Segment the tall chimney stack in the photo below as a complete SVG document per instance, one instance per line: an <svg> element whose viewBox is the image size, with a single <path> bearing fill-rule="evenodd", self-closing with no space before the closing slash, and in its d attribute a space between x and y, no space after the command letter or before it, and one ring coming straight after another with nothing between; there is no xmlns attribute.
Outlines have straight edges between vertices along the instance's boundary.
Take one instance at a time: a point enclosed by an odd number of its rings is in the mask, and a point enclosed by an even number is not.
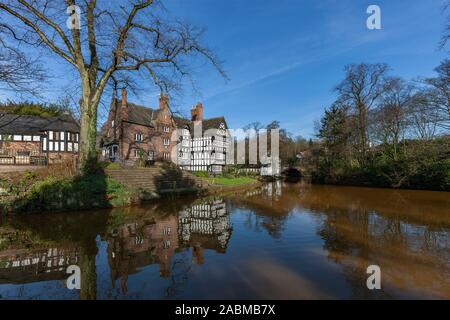
<svg viewBox="0 0 450 320"><path fill-rule="evenodd" d="M122 108L126 108L127 104L127 91L125 87L123 88L122 89L122 102L121 106Z"/></svg>
<svg viewBox="0 0 450 320"><path fill-rule="evenodd" d="M127 91L125 87L122 90L122 94L121 109L120 107L121 112L120 112L122 120L123 119L128 119L128 115L127 100Z"/></svg>
<svg viewBox="0 0 450 320"><path fill-rule="evenodd" d="M160 109L164 109L168 108L168 96L162 93L161 94L159 100Z"/></svg>
<svg viewBox="0 0 450 320"><path fill-rule="evenodd" d="M202 121L203 119L203 107L201 102L198 102L196 106L191 109L191 115L192 121Z"/></svg>

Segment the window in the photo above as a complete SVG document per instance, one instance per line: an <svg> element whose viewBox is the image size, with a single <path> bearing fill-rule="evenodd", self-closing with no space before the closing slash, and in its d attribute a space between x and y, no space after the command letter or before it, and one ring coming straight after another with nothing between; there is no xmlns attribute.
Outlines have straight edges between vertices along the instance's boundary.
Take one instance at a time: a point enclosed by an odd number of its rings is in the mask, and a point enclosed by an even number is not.
<svg viewBox="0 0 450 320"><path fill-rule="evenodd" d="M47 138L43 138L43 151L47 151Z"/></svg>
<svg viewBox="0 0 450 320"><path fill-rule="evenodd" d="M40 140L40 136L33 136L33 141L35 142L39 142Z"/></svg>
<svg viewBox="0 0 450 320"><path fill-rule="evenodd" d="M78 144L79 143L74 143L74 148L75 152L78 152L79 147Z"/></svg>
<svg viewBox="0 0 450 320"><path fill-rule="evenodd" d="M165 146L166 146L170 145L170 139L166 138L165 137L163 142Z"/></svg>
<svg viewBox="0 0 450 320"><path fill-rule="evenodd" d="M163 129L164 132L169 133L170 131L170 127L166 126L164 126Z"/></svg>
<svg viewBox="0 0 450 320"><path fill-rule="evenodd" d="M59 151L59 142L55 142L54 145L54 151Z"/></svg>
<svg viewBox="0 0 450 320"><path fill-rule="evenodd" d="M165 153L163 154L164 160L169 160L170 158L170 154L169 153Z"/></svg>
<svg viewBox="0 0 450 320"><path fill-rule="evenodd" d="M70 141L67 145L67 151L72 152L73 150L73 143L71 142Z"/></svg>
<svg viewBox="0 0 450 320"><path fill-rule="evenodd" d="M111 127L114 128L115 122L113 119L111 122Z"/></svg>
<svg viewBox="0 0 450 320"><path fill-rule="evenodd" d="M139 133L136 133L135 136L135 141L138 142L142 142L143 140L143 135Z"/></svg>
<svg viewBox="0 0 450 320"><path fill-rule="evenodd" d="M13 138L14 141L22 141L22 136L20 135L14 135Z"/></svg>
<svg viewBox="0 0 450 320"><path fill-rule="evenodd" d="M144 153L143 154L143 150L139 149L135 149L135 158L141 158L141 157Z"/></svg>
<svg viewBox="0 0 450 320"><path fill-rule="evenodd" d="M65 143L64 142L60 142L60 151L65 151Z"/></svg>
<svg viewBox="0 0 450 320"><path fill-rule="evenodd" d="M54 147L53 149L53 143L51 140L49 143L49 151L53 151Z"/></svg>
<svg viewBox="0 0 450 320"><path fill-rule="evenodd" d="M72 141L72 135L69 131L67 134L67 139L68 141Z"/></svg>
<svg viewBox="0 0 450 320"><path fill-rule="evenodd" d="M24 141L32 141L32 136L28 135L24 135L23 138Z"/></svg>
<svg viewBox="0 0 450 320"><path fill-rule="evenodd" d="M77 133L75 137L75 141L78 142L79 140L79 134Z"/></svg>
<svg viewBox="0 0 450 320"><path fill-rule="evenodd" d="M61 132L60 135L60 140L64 141L65 139L65 132Z"/></svg>
<svg viewBox="0 0 450 320"><path fill-rule="evenodd" d="M7 141L10 140L11 140L11 135L0 135L0 141L3 140Z"/></svg>
<svg viewBox="0 0 450 320"><path fill-rule="evenodd" d="M49 140L53 140L53 131L49 131L48 136L49 136Z"/></svg>

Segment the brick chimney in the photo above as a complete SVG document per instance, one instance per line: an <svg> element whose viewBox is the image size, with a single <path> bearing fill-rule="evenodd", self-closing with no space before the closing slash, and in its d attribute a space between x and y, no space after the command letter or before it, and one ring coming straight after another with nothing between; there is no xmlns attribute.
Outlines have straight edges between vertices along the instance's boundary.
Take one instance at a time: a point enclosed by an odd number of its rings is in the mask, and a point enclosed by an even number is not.
<svg viewBox="0 0 450 320"><path fill-rule="evenodd" d="M191 120L194 121L202 121L203 119L203 108L202 103L198 102L196 106L191 109Z"/></svg>
<svg viewBox="0 0 450 320"><path fill-rule="evenodd" d="M168 107L168 96L162 93L161 94L159 100L159 105L160 109L167 109Z"/></svg>
<svg viewBox="0 0 450 320"><path fill-rule="evenodd" d="M121 112L120 112L122 120L123 119L128 119L128 115L127 100L127 91L125 87L122 90L122 94L121 109L120 107Z"/></svg>

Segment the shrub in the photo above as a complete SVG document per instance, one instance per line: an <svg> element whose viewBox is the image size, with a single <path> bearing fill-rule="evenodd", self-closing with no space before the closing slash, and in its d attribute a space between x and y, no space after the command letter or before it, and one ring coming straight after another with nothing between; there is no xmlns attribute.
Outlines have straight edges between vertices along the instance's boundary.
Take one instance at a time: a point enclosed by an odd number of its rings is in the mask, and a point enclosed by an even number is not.
<svg viewBox="0 0 450 320"><path fill-rule="evenodd" d="M134 200L134 192L112 179L102 174L98 173L93 175L79 176L72 178L60 178L49 176L44 179L34 183L24 196L20 197L11 204L11 208L16 212L34 212L57 211L78 210L128 205Z"/></svg>
<svg viewBox="0 0 450 320"><path fill-rule="evenodd" d="M108 163L107 167L106 165L106 169L108 169L115 170L120 169L122 168L121 164L114 162L110 163Z"/></svg>
<svg viewBox="0 0 450 320"><path fill-rule="evenodd" d="M209 176L209 174L205 171L193 171L195 172L191 172L196 176L202 178L208 178Z"/></svg>

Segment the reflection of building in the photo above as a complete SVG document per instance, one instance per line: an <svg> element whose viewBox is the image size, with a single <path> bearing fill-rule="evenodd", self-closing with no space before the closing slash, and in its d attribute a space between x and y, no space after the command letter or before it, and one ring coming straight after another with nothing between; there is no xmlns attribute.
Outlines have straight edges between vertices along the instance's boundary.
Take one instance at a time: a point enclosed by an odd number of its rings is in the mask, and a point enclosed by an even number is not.
<svg viewBox="0 0 450 320"><path fill-rule="evenodd" d="M231 227L226 203L222 200L215 200L208 202L194 205L184 210L179 213L179 228L178 232L180 236L180 240L186 245L193 245L195 254L202 250L199 248L214 249L220 252L225 252L229 240L231 235Z"/></svg>
<svg viewBox="0 0 450 320"><path fill-rule="evenodd" d="M178 249L192 246L193 255L197 263L203 263L203 249L211 249L224 253L231 234L230 223L226 203L221 200L214 200L206 203L196 204L181 211L178 216L173 215L163 218L156 218L149 223L145 221L125 224L113 232L108 241L108 255L113 285L119 278L122 291L126 294L128 276L138 272L141 267L153 264L160 264L160 277L169 277L171 270L173 257Z"/></svg>
<svg viewBox="0 0 450 320"><path fill-rule="evenodd" d="M258 200L259 199L265 199L276 200L280 197L282 196L282 187L283 185L281 180L277 180L277 181L271 183L267 183L262 186L262 187L255 189L250 190L245 193L245 197L250 197L259 196Z"/></svg>
<svg viewBox="0 0 450 320"><path fill-rule="evenodd" d="M22 252L15 254L11 254L0 257L0 283L9 283L22 284L32 282L64 279L67 278L66 270L68 266L79 264L79 252L77 248L50 248L47 250L41 250L29 252Z"/></svg>
<svg viewBox="0 0 450 320"><path fill-rule="evenodd" d="M112 233L108 241L108 255L113 285L117 279L120 279L122 292L126 293L128 276L138 272L139 268L153 264L160 264L160 277L166 277L170 275L172 260L178 248L193 247L193 255L197 263L203 263L203 249L211 249L224 253L231 234L230 223L226 203L221 200L214 200L206 203L196 204L181 211L178 216L170 216L163 218L156 218L150 222L142 221L124 224Z"/></svg>
<svg viewBox="0 0 450 320"><path fill-rule="evenodd" d="M121 278L122 291L126 292L126 282L128 275L136 273L140 267L152 264L160 264L160 273L162 277L167 277L170 273L171 260L178 246L177 229L177 219L173 216L148 224L139 225L137 222L123 225L115 232L109 240L108 253L111 270L111 276L114 284L116 279Z"/></svg>

